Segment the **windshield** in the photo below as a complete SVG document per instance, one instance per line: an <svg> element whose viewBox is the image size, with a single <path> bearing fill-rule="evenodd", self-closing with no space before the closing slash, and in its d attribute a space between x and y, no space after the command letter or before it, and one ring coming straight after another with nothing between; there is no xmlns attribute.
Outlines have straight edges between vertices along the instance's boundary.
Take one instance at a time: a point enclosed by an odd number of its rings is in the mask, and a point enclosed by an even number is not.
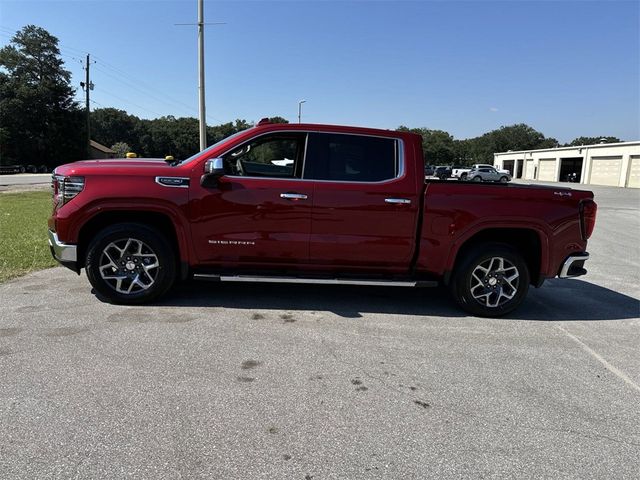
<svg viewBox="0 0 640 480"><path fill-rule="evenodd" d="M190 157L182 161L178 161L175 165L183 165L188 163L192 161L197 157L201 155L214 149L224 143L238 136L247 130L242 130L236 133L224 138L216 143L208 147L204 150L196 153Z"/></svg>

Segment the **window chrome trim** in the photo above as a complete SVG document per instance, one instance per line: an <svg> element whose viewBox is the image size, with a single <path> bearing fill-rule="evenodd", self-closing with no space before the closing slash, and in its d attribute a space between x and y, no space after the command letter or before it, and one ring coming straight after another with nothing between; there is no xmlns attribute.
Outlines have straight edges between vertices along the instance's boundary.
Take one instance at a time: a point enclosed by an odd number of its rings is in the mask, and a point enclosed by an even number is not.
<svg viewBox="0 0 640 480"><path fill-rule="evenodd" d="M301 177L299 178L304 179L304 174L306 166L307 154L308 145L309 141L309 132L306 132L305 138L305 142L302 161Z"/></svg>
<svg viewBox="0 0 640 480"><path fill-rule="evenodd" d="M369 185L377 185L391 182L405 178L405 154L404 141L400 138L392 135L388 136L381 135L361 134L345 132L310 130L277 130L262 133L221 153L218 157L223 157L232 151L254 140L266 135L284 133L305 133L305 145L303 163L302 177L289 177L285 178L279 177L228 175L225 174L224 177L231 178L268 180L277 180L307 182L334 183L338 184ZM386 139L395 141L397 147L398 167L398 172L394 178L374 182L335 180L325 180L304 178L307 149L309 138L311 133L326 134L331 134L357 136Z"/></svg>

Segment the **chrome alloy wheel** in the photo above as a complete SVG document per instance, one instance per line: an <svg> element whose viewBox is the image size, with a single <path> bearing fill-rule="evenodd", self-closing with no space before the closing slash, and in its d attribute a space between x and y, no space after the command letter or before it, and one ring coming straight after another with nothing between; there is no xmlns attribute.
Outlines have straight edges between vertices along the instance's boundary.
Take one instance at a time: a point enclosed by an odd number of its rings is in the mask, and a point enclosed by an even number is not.
<svg viewBox="0 0 640 480"><path fill-rule="evenodd" d="M154 251L142 241L131 238L126 238L111 242L102 251L99 264L99 272L103 280L117 292L123 294L134 294L149 289L154 283L158 275L159 261Z"/></svg>
<svg viewBox="0 0 640 480"><path fill-rule="evenodd" d="M495 308L500 306L511 300L516 294L518 290L520 274L516 266L508 260L502 257L491 257L476 266L471 275L471 285L470 292L474 299L483 306Z"/></svg>

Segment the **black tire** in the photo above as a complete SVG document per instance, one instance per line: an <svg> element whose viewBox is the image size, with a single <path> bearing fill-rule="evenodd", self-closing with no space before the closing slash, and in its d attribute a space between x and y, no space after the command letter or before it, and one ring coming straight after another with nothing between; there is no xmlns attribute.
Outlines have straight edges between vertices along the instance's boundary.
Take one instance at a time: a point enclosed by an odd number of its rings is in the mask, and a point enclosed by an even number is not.
<svg viewBox="0 0 640 480"><path fill-rule="evenodd" d="M472 179L472 181L477 182L482 182L482 177L480 176L474 176Z"/></svg>
<svg viewBox="0 0 640 480"><path fill-rule="evenodd" d="M140 304L152 301L167 292L174 282L176 275L176 256L171 246L163 234L154 228L145 225L133 223L123 223L110 226L98 233L90 243L87 252L85 267L88 279L97 292L113 303L124 304Z"/></svg>
<svg viewBox="0 0 640 480"><path fill-rule="evenodd" d="M485 317L498 317L503 316L511 312L519 306L527 295L530 281L530 274L526 263L521 254L510 245L498 243L486 243L475 246L462 257L456 267L450 283L451 292L454 298L461 308L474 315ZM495 268L491 268L483 276L482 270L495 263ZM502 272L500 268L500 261L495 259L502 259Z"/></svg>
<svg viewBox="0 0 640 480"><path fill-rule="evenodd" d="M467 175L468 177L467 173L462 173L464 174L461 174L459 178L461 179L459 180L466 181L467 179Z"/></svg>
<svg viewBox="0 0 640 480"><path fill-rule="evenodd" d="M509 180L507 176L502 176L499 181L501 182L499 183L507 183Z"/></svg>

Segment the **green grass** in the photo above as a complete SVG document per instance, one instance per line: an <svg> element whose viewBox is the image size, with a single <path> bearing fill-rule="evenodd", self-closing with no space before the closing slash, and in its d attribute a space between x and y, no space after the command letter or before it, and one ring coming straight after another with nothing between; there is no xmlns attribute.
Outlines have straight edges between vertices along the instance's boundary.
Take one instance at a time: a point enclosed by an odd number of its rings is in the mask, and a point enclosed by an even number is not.
<svg viewBox="0 0 640 480"><path fill-rule="evenodd" d="M19 193L0 193L0 283L35 270L52 267L57 264L51 256L48 244L47 231L47 220L52 210L51 191L34 191Z"/></svg>

